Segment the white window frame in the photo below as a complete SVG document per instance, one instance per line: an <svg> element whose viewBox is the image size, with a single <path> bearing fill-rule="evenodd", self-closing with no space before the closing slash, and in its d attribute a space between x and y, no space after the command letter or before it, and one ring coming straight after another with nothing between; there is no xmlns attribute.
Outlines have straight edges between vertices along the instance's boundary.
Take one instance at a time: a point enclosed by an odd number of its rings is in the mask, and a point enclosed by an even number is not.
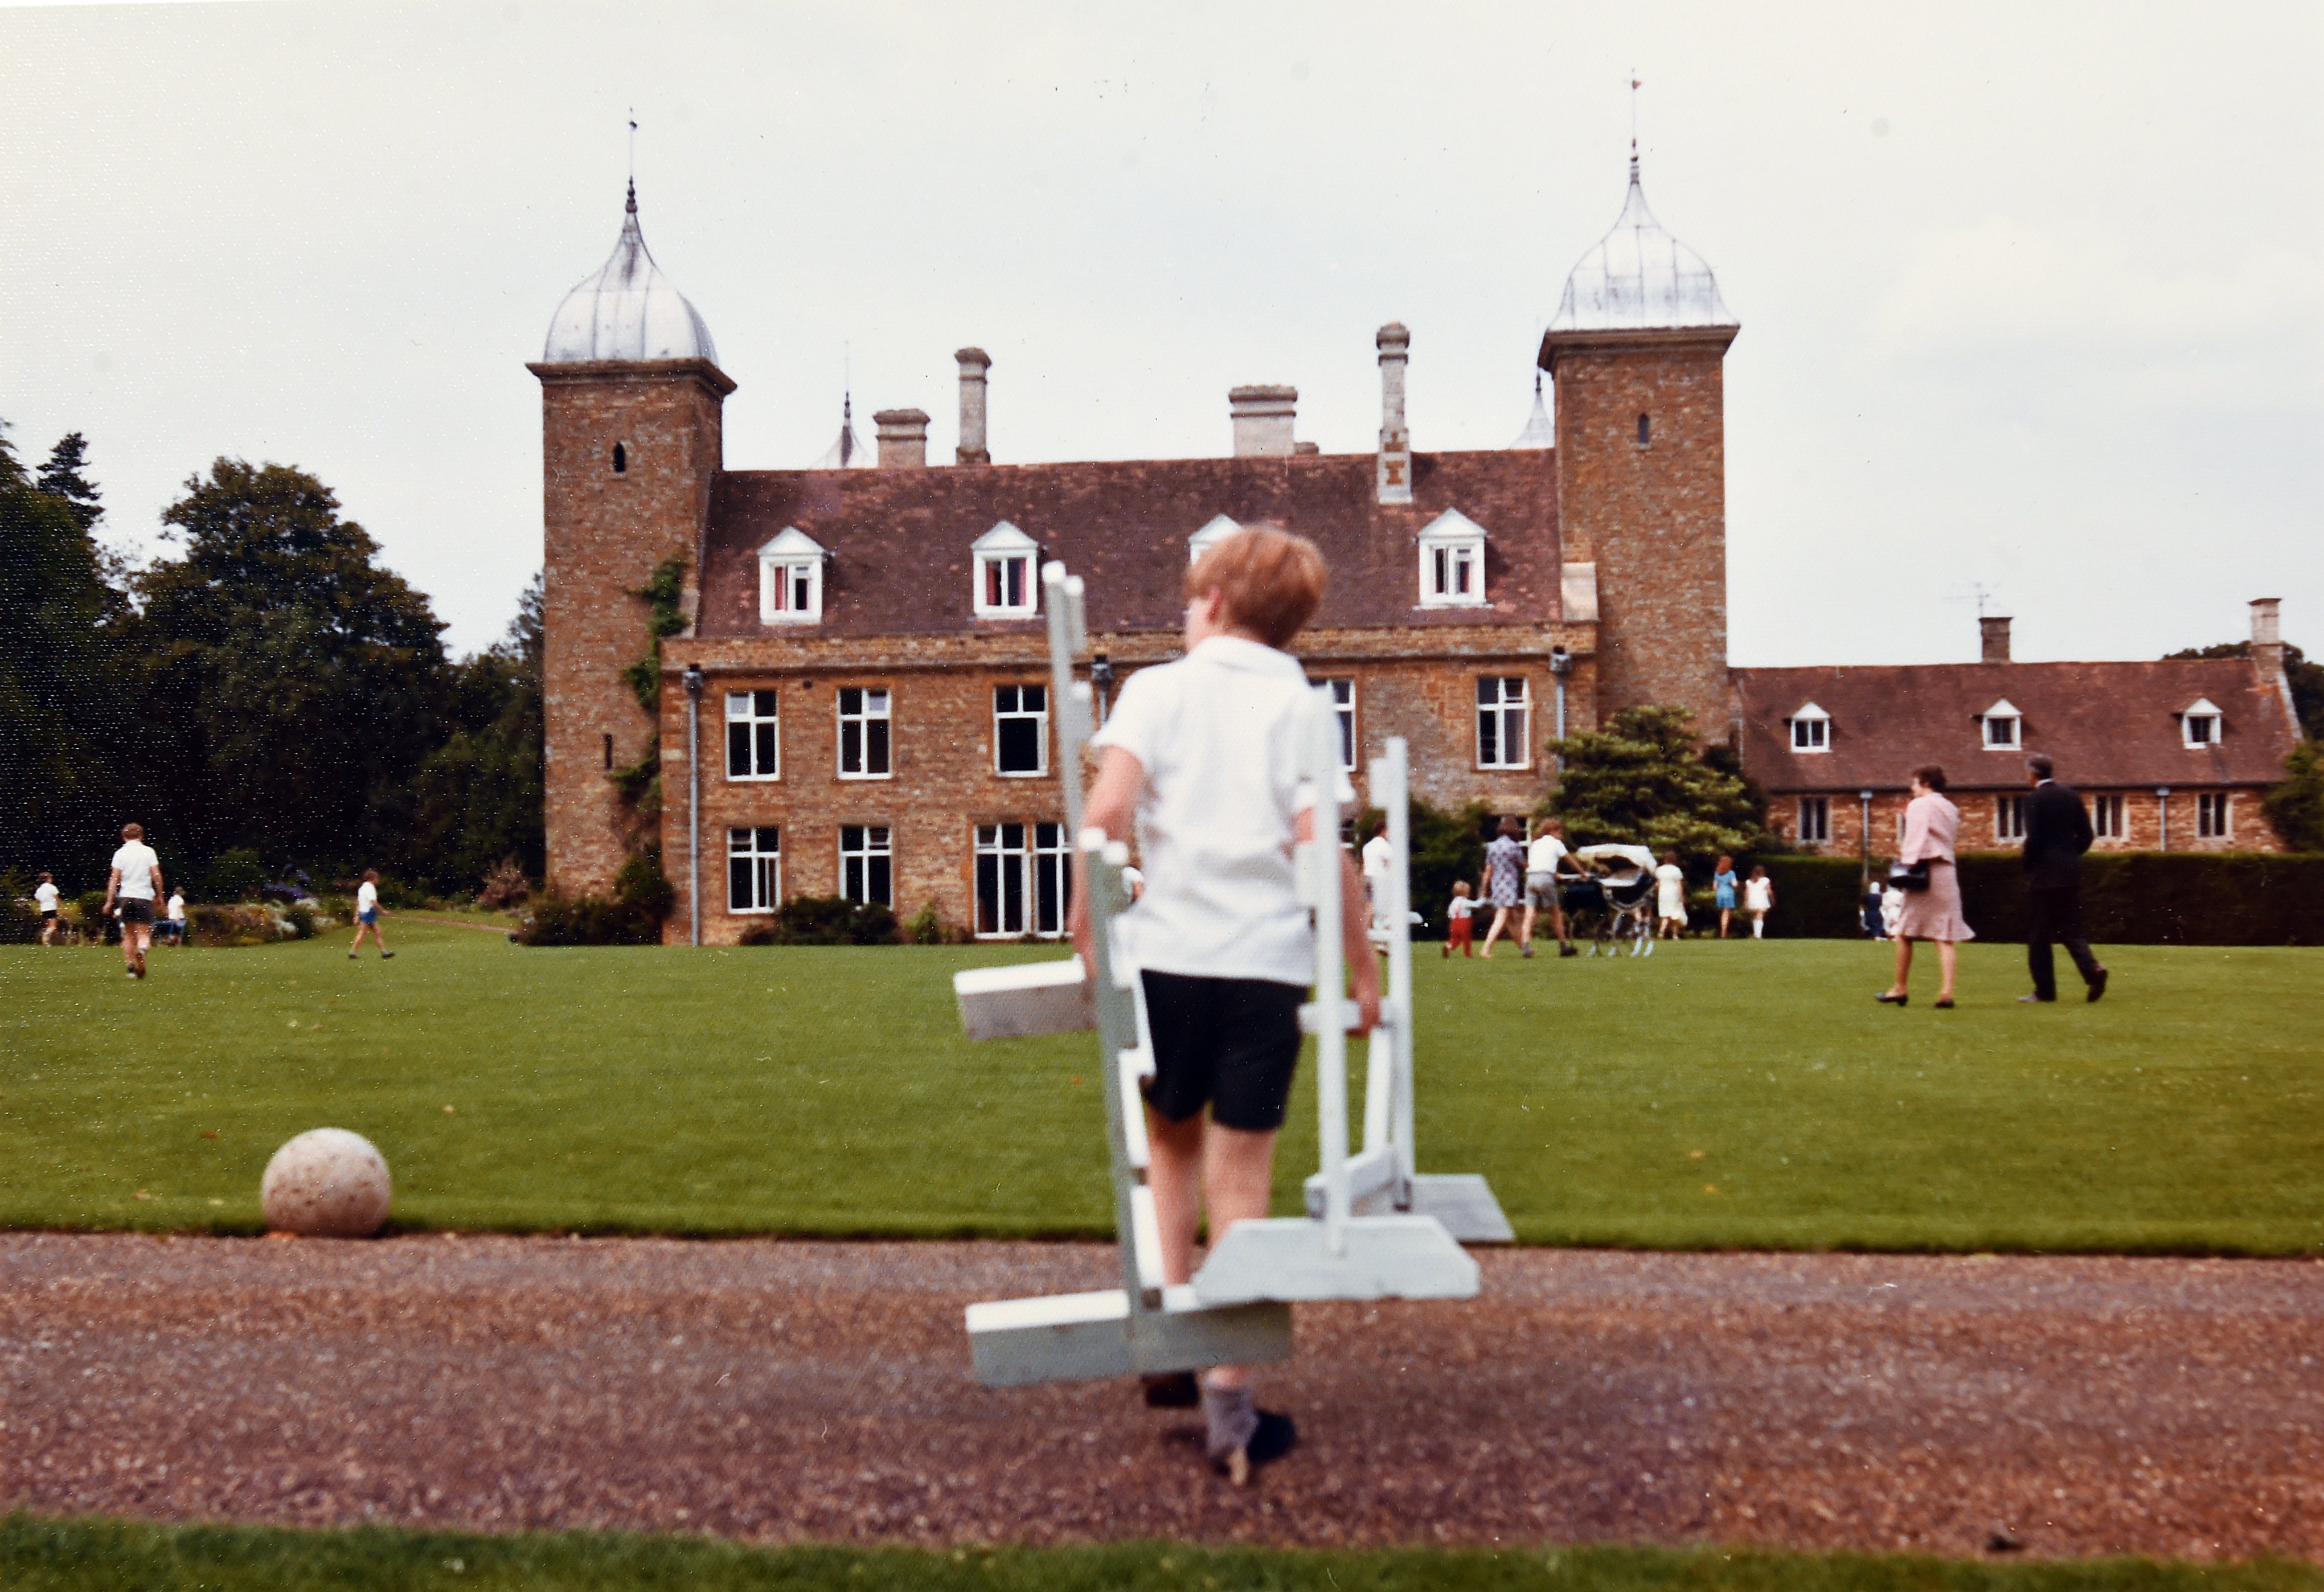
<svg viewBox="0 0 2324 1592"><path fill-rule="evenodd" d="M1487 607L1485 557L1488 531L1457 510L1448 510L1418 532L1418 607L1424 609ZM1465 566L1465 584L1460 575Z"/></svg>
<svg viewBox="0 0 2324 1592"><path fill-rule="evenodd" d="M1530 683L1526 676L1477 676L1476 767L1481 769L1518 770L1530 768ZM1486 759L1487 722L1489 714L1496 720L1497 761ZM1508 760L1509 728L1513 722L1517 727L1517 760ZM1485 695L1489 683L1496 694L1489 702ZM1506 694L1513 684L1517 694L1513 701Z"/></svg>
<svg viewBox="0 0 2324 1592"><path fill-rule="evenodd" d="M837 777L844 780L873 780L893 778L896 754L892 690L885 686L845 686L835 688L833 695L837 729L835 746ZM885 767L876 770L870 769L874 723L885 727L881 739ZM853 772L847 769L848 732L852 724L858 729L858 762L865 766ZM858 697L858 710L851 714L846 705L849 695Z"/></svg>
<svg viewBox="0 0 2324 1592"><path fill-rule="evenodd" d="M996 776L1005 778L1046 778L1049 773L1049 717L1046 683L996 685L993 688L992 763ZM1037 763L1031 769L1009 769L1002 767L1002 736L1004 722L1035 721ZM1023 707L1024 693L1037 694L1042 704L1036 710ZM1010 707L1003 708L1003 694L1012 694Z"/></svg>
<svg viewBox="0 0 2324 1592"><path fill-rule="evenodd" d="M1358 768L1359 741L1357 732L1356 683L1352 677L1310 678L1310 686L1328 688L1331 692L1340 735L1340 767L1342 772L1353 773Z"/></svg>
<svg viewBox="0 0 2324 1592"><path fill-rule="evenodd" d="M1039 612L1038 543L1005 519L972 544L973 612L976 617L992 619L1029 619ZM1004 584L1000 603L988 602L989 580L995 566L1001 566ZM1006 565L1016 561L1019 603L1008 602Z"/></svg>
<svg viewBox="0 0 2324 1592"><path fill-rule="evenodd" d="M1069 917L1073 879L1071 852L1062 821L1036 821L1031 834L1031 897L1028 918L1033 933L1043 939L1059 939L1065 935Z"/></svg>
<svg viewBox="0 0 2324 1592"><path fill-rule="evenodd" d="M762 825L728 828L727 910L731 916L761 916L774 914L783 898L779 825ZM735 863L742 862L751 869L749 895L759 899L757 905L737 905ZM758 842L761 837L772 837L772 851L761 849ZM746 850L736 850L737 837L749 837Z"/></svg>
<svg viewBox="0 0 2324 1592"><path fill-rule="evenodd" d="M2218 745L2223 739L2223 712L2207 698L2200 698L2181 712L2182 745L2189 750L2206 750ZM2198 722L2205 725L2205 733L2200 737L2195 733Z"/></svg>
<svg viewBox="0 0 2324 1592"><path fill-rule="evenodd" d="M762 624L819 624L823 616L824 573L828 556L824 548L793 526L786 529L759 549L760 587L760 620Z"/></svg>
<svg viewBox="0 0 2324 1592"><path fill-rule="evenodd" d="M1791 749L1794 753L1822 754L1831 752L1830 714L1811 701L1797 710L1789 721Z"/></svg>
<svg viewBox="0 0 2324 1592"><path fill-rule="evenodd" d="M1217 514L1188 538L1188 558L1190 566L1200 559L1210 548L1242 529L1240 523L1223 514Z"/></svg>
<svg viewBox="0 0 2324 1592"><path fill-rule="evenodd" d="M973 826L973 868L972 885L972 912L974 937L982 939L1015 939L1022 937L1032 919L1035 898L1031 846L1035 826L1028 823L1007 820ZM991 861L993 910L989 917L986 909L986 880L988 858ZM1013 924L1009 912L1010 882L1015 884L1016 909Z"/></svg>
<svg viewBox="0 0 2324 1592"><path fill-rule="evenodd" d="M1828 796L1803 796L1799 799L1797 840L1803 843L1828 843L1831 839L1831 802Z"/></svg>
<svg viewBox="0 0 2324 1592"><path fill-rule="evenodd" d="M781 748L779 692L773 687L726 692L724 703L726 780L733 783L769 782L779 780ZM746 771L735 772L737 731L744 737Z"/></svg>
<svg viewBox="0 0 2324 1592"><path fill-rule="evenodd" d="M893 827L888 825L843 824L838 833L840 897L860 904L874 904L894 908L894 870ZM885 892L874 893L872 886L879 863L886 863Z"/></svg>
<svg viewBox="0 0 2324 1592"><path fill-rule="evenodd" d="M2231 839L2233 821L2232 793L2220 791L2196 793L2197 838L2223 840Z"/></svg>
<svg viewBox="0 0 2324 1592"><path fill-rule="evenodd" d="M1994 813L1995 840L1999 843L2023 842L2026 837L2026 795L2004 794L1997 796Z"/></svg>
<svg viewBox="0 0 2324 1592"><path fill-rule="evenodd" d="M2094 838L2118 841L2126 838L2126 805L2125 796L2117 793L2102 793L2091 796L2091 815Z"/></svg>
<svg viewBox="0 0 2324 1592"><path fill-rule="evenodd" d="M1987 751L2022 752L2024 749L2022 713L2005 698L1998 701L1978 716L1981 723L1981 744ZM2007 724L2007 740L1997 740L1996 735L1997 727Z"/></svg>

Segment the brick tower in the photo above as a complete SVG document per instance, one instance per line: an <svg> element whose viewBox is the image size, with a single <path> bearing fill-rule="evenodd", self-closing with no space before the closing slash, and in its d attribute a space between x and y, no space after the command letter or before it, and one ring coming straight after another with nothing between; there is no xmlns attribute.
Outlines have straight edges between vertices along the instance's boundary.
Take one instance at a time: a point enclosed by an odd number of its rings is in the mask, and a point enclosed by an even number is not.
<svg viewBox="0 0 2324 1592"><path fill-rule="evenodd" d="M632 182L619 240L606 265L567 294L552 321L541 362L527 366L542 382L545 562L544 670L547 885L561 894L608 894L632 840L632 823L611 771L638 763L657 746L657 725L622 674L651 649L649 605L634 594L673 554L695 564L713 484L722 465L723 400L736 385L720 371L707 326L654 264L641 239Z"/></svg>
<svg viewBox="0 0 2324 1592"><path fill-rule="evenodd" d="M1632 705L1668 702L1692 710L1698 736L1714 741L1730 735L1724 532L1723 356L1740 327L1726 311L1709 265L1660 226L1646 205L1634 147L1626 203L1616 225L1573 269L1537 357L1554 382L1559 526L1565 563L1595 566L1599 600L1599 713L1603 716Z"/></svg>

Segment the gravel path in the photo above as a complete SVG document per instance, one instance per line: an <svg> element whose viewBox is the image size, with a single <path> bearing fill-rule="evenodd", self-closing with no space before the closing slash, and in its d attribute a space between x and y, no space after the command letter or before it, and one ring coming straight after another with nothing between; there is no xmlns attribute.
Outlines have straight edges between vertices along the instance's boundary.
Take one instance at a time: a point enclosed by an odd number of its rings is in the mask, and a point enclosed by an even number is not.
<svg viewBox="0 0 2324 1592"><path fill-rule="evenodd" d="M1305 1445L1240 1493L1201 1469L1187 1414L1145 1410L1121 1383L988 1392L970 1381L960 1309L975 1299L1105 1285L1112 1252L1101 1247L413 1238L371 1243L0 1234L0 1507L317 1524L371 1521L494 1529L585 1524L779 1540L1036 1541L1142 1536L1310 1543L1713 1540L1978 1554L2003 1530L2035 1554L2324 1555L2324 1263L1513 1251L1484 1255L1485 1296L1475 1303L1300 1306L1297 1360L1268 1376L1263 1401L1297 1413Z"/></svg>

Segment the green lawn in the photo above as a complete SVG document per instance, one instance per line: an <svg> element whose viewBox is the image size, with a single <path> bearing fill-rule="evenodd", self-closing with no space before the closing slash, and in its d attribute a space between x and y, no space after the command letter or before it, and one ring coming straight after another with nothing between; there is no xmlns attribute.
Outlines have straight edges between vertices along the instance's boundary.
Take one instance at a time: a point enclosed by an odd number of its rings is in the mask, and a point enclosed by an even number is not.
<svg viewBox="0 0 2324 1592"><path fill-rule="evenodd" d="M1491 1551L1296 1551L1145 1543L1069 1548L968 1548L946 1551L811 1547L756 1549L692 1539L586 1533L484 1536L376 1530L309 1532L241 1527L167 1527L105 1521L55 1521L0 1515L0 1584L26 1592L292 1592L296 1589L526 1588L528 1592L612 1592L615 1588L684 1588L687 1592L2316 1592L2324 1583L2317 1567L2287 1561L2200 1566L2131 1560L1984 1563L1901 1557L1616 1547Z"/></svg>
<svg viewBox="0 0 2324 1592"><path fill-rule="evenodd" d="M348 962L341 937L254 950L156 952L152 979L133 985L109 951L0 947L0 1226L253 1229L264 1160L291 1133L328 1123L373 1137L394 1168L397 1220L412 1227L908 1235L1105 1233L1109 1221L1093 1043L1084 1035L974 1046L958 1038L948 976L956 968L1056 949L553 950L516 948L497 934L391 917L396 961ZM1680 943L1646 961L1419 962L1419 1143L1423 1169L1486 1172L1525 1240L1637 1246L2315 1252L2324 1231L2324 951L2112 948L2115 990L2103 1004L2024 1008L2019 947L1968 946L1959 1010L1929 1009L1930 976L1909 1010L1876 1007L1885 947L1798 941ZM1314 1163L1312 1100L1305 1073L1281 1159L1279 1209Z"/></svg>

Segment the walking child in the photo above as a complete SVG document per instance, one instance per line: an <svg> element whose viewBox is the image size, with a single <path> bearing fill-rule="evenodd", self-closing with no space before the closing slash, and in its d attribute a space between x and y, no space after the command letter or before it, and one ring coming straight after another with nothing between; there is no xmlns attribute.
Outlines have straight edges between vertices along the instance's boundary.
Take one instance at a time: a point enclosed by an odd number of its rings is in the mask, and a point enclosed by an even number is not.
<svg viewBox="0 0 2324 1592"><path fill-rule="evenodd" d="M1218 541L1187 571L1184 657L1130 675L1093 746L1102 758L1084 821L1117 839L1135 830L1148 885L1137 904L1115 921L1122 954L1140 971L1156 1070L1144 1090L1153 1189L1166 1285L1191 1280L1195 1231L1205 1211L1213 1242L1238 1221L1268 1216L1275 1137L1284 1118L1301 1041L1297 1012L1314 976L1313 927L1297 889L1294 846L1313 837L1314 794L1299 776L1301 735L1315 708L1302 665L1282 650L1313 614L1324 592L1326 566L1311 542L1258 526ZM1217 1366L1204 1376L1150 1378L1146 1399L1156 1405L1201 1404L1209 1462L1238 1482L1297 1440L1290 1417L1256 1408L1247 1367ZM1379 1019L1379 972L1367 947L1365 896L1351 860L1342 855L1342 922L1322 927L1342 934L1361 1030ZM1072 905L1073 935L1087 963L1090 926L1085 896Z"/></svg>
<svg viewBox="0 0 2324 1592"><path fill-rule="evenodd" d="M1719 914L1718 937L1722 940L1728 937L1729 925L1737 903L1738 879L1731 856L1722 854L1718 860L1712 881L1714 891L1714 906Z"/></svg>
<svg viewBox="0 0 2324 1592"><path fill-rule="evenodd" d="M1660 938L1674 939L1683 936L1687 921L1684 901L1684 875L1675 851L1664 853L1661 864L1655 870L1657 891L1657 932Z"/></svg>
<svg viewBox="0 0 2324 1592"><path fill-rule="evenodd" d="M379 875L375 870L368 870L364 873L356 895L356 914L358 925L348 955L350 960L356 959L365 934L371 934L383 960L392 958L394 952L385 947L379 923L381 912L378 887Z"/></svg>
<svg viewBox="0 0 2324 1592"><path fill-rule="evenodd" d="M45 946L53 944L59 916L60 893L50 872L44 871L39 875L39 883L34 892L34 898L41 918L40 943Z"/></svg>
<svg viewBox="0 0 2324 1592"><path fill-rule="evenodd" d="M1452 897L1447 907L1447 939L1441 953L1448 960L1452 949L1460 948L1464 956L1473 958L1473 905L1468 882L1464 879L1454 882Z"/></svg>
<svg viewBox="0 0 2324 1592"><path fill-rule="evenodd" d="M1751 920L1751 934L1755 940L1763 938L1766 920L1775 903L1774 885L1764 866L1755 866L1748 879L1745 881L1745 907Z"/></svg>
<svg viewBox="0 0 2324 1592"><path fill-rule="evenodd" d="M146 956L153 933L155 903L164 885L158 854L145 843L143 825L133 822L123 828L123 843L111 859L104 912L117 914L122 929L122 946L127 976L141 980L147 975Z"/></svg>

